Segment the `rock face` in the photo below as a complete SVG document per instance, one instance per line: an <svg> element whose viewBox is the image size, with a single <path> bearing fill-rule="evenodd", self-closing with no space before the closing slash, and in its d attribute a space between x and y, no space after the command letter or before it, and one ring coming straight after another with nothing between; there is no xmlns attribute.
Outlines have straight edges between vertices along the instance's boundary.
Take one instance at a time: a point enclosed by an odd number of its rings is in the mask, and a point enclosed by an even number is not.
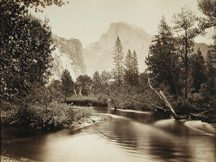
<svg viewBox="0 0 216 162"><path fill-rule="evenodd" d="M60 37L54 36L53 37L53 41L56 48L56 50L52 52L53 62L52 61L53 66L51 71L52 73L52 77L51 75L50 80L54 79L56 80L60 80L61 75L64 70L67 69L70 73L72 77L73 81L74 80L80 75L85 74L85 65L83 61L83 48L81 42L77 39L72 39L68 40Z"/></svg>
<svg viewBox="0 0 216 162"><path fill-rule="evenodd" d="M146 67L145 62L145 58L147 57L148 53L149 46L154 37L150 35L147 34L144 29L135 25L125 22L119 22L117 23L111 23L109 28L107 32L101 36L101 37L98 42L93 43L87 46L84 50L84 61L86 65L87 69L87 74L91 76L93 75L95 71L99 71L100 72L104 70L110 71L112 69L113 61L113 51L116 39L117 39L118 35L120 39L123 47L123 51L126 56L128 49L132 50L131 51L135 50L137 54L138 58L139 70L141 72L143 72Z"/></svg>

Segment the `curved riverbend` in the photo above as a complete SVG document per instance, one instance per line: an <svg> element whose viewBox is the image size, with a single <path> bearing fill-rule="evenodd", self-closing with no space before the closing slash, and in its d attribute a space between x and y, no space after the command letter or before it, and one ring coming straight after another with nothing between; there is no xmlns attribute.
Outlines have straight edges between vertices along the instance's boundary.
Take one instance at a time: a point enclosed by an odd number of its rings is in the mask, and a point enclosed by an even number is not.
<svg viewBox="0 0 216 162"><path fill-rule="evenodd" d="M151 113L136 114L135 112L116 112L122 116L107 113L108 109L100 108L94 108L98 112L106 113L110 117L106 120L86 127L78 130L66 129L56 132L38 136L25 138L18 138L7 140L3 140L2 149L7 153L27 158L31 160L49 162L53 161L60 162L66 162L70 161L77 162L111 162L128 162L135 161L152 162L157 161L161 162L174 161L182 161L201 162L206 161L211 162L215 161L215 129L210 124L197 121L177 121L173 119L164 119L159 115L158 117ZM114 113L112 109L110 113Z"/></svg>

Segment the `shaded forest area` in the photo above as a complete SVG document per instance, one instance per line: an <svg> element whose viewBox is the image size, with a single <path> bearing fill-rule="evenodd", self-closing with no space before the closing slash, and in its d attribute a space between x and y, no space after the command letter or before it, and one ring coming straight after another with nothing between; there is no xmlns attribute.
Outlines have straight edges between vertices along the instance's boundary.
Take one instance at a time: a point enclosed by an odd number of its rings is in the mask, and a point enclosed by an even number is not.
<svg viewBox="0 0 216 162"><path fill-rule="evenodd" d="M148 79L155 90L163 92L174 109L177 114L184 115L188 118L200 119L211 122L215 122L216 106L216 44L216 35L213 36L214 43L209 46L208 54L203 54L200 49L194 52L194 37L204 34L205 30L216 25L216 3L212 0L202 0L198 1L198 7L206 17L204 18L197 17L188 7L182 8L181 12L174 15L172 21L174 25L172 27L167 24L165 17L162 18L158 27L158 33L149 48L149 54L146 60L147 68L145 72L139 73L136 51L129 49L125 55L119 36L114 43L113 58L113 70L110 72L95 72L92 78L86 75L81 75L74 81L67 69L62 73L61 80L54 80L48 84L48 79L51 74L52 60L50 53L56 48L52 46L52 34L51 29L48 25L48 20L43 21L27 13L29 7L35 7L35 11L41 11L40 7L55 5L60 6L64 4L60 1L32 0L1 0L1 7L1 58L1 111L2 123L13 125L22 125L40 128L62 128L66 125L68 125L82 117L89 116L90 112L86 109L81 112L74 111L71 106L66 104L67 99L88 100L96 101L101 104L116 108L149 111L169 111L166 105L151 88L148 83ZM76 114L80 114L79 118Z"/></svg>

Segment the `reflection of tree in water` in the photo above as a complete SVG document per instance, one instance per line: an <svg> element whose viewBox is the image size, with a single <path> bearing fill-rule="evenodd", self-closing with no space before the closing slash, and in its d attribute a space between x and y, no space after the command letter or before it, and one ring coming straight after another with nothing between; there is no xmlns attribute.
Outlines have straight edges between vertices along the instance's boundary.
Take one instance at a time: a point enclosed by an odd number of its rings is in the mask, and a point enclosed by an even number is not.
<svg viewBox="0 0 216 162"><path fill-rule="evenodd" d="M120 118L122 119L110 119L109 121L101 123L97 127L98 131L104 136L107 138L111 139L112 142L116 142L126 147L131 147L129 148L135 149L137 146L137 134L135 130L131 121L131 120Z"/></svg>
<svg viewBox="0 0 216 162"><path fill-rule="evenodd" d="M157 159L163 159L166 161L171 161L175 160L185 162L183 161L187 161L191 158L190 155L190 151L188 147L184 144L183 145L180 141L176 141L176 139L171 138L163 136L156 136L156 134L151 134L153 135L148 137L150 137L149 142L150 146L149 153L155 156L156 156Z"/></svg>
<svg viewBox="0 0 216 162"><path fill-rule="evenodd" d="M115 139L121 144L122 144L127 147L131 147L135 149L137 146L137 135L136 130L135 130L131 121L132 120L115 120L114 125L114 133L115 133L117 138Z"/></svg>

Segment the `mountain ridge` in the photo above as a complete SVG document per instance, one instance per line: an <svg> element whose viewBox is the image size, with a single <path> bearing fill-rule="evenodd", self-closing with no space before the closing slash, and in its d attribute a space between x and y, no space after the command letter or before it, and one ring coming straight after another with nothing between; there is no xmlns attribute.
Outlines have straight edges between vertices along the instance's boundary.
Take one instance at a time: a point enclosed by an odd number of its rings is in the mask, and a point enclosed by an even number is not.
<svg viewBox="0 0 216 162"><path fill-rule="evenodd" d="M142 28L136 25L130 23L124 22L118 22L116 23L111 23L106 33L102 34L99 40L96 42L90 44L85 48L83 53L84 55L84 61L86 65L87 69L87 74L91 76L92 76L95 71L99 71L100 72L104 70L110 71L112 69L113 55L112 57L113 50L117 37L119 37L121 41L123 48L123 52L126 54L129 48L132 51L136 51L138 58L139 67L141 72L143 72L146 67L144 60L148 53L148 49L150 44L154 37L154 36L150 35Z"/></svg>
<svg viewBox="0 0 216 162"><path fill-rule="evenodd" d="M145 63L146 57L148 56L149 48L152 42L155 38L155 36L149 35L143 28L133 24L126 22L112 22L114 23L110 23L110 25L107 31L101 35L101 36L98 41L97 41L86 46L83 51L84 58L84 62L87 68L87 74L91 76L97 71L100 72L104 70L109 71L111 71L113 67L113 50L117 37L119 37L121 41L123 47L123 51L125 56L129 48L131 51L135 50L137 54L138 62L139 66L139 70L142 74L147 67ZM195 41L194 51L195 51L199 48L200 48L205 59L206 59L206 55L208 50L208 45L204 43L196 43Z"/></svg>
<svg viewBox="0 0 216 162"><path fill-rule="evenodd" d="M52 75L50 79L60 80L61 75L64 69L68 69L71 75L74 80L80 75L86 74L92 76L96 71L101 72L104 70L109 71L113 70L113 52L116 40L119 35L123 48L124 55L126 55L129 48L132 52L135 50L137 54L139 69L140 73L144 72L147 67L145 60L148 55L150 45L155 38L155 36L150 35L142 28L133 24L125 22L118 22L116 23L111 23L107 31L101 35L98 41L92 43L83 48L81 41L73 38L67 39L53 35L53 40L56 50L52 52L53 62L52 61L53 67L51 70ZM195 43L194 50L195 52L199 47L202 52L205 59L206 59L207 49L208 51L208 45L204 43Z"/></svg>

